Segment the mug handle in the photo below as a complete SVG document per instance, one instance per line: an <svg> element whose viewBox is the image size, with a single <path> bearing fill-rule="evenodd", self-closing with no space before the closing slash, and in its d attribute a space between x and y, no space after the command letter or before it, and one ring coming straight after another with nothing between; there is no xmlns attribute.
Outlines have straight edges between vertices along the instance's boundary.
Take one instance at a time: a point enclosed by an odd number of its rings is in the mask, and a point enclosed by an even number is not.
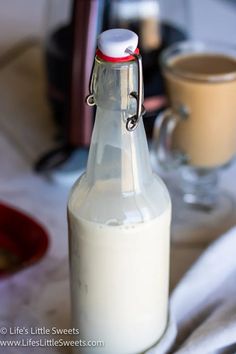
<svg viewBox="0 0 236 354"><path fill-rule="evenodd" d="M171 108L167 108L159 114L156 120L154 127L153 141L154 146L153 148L158 164L162 166L166 170L170 170L175 169L187 163L188 159L187 155L181 151L173 150L173 133L178 123L183 119L187 118L187 112L180 112L180 114L176 114Z"/></svg>

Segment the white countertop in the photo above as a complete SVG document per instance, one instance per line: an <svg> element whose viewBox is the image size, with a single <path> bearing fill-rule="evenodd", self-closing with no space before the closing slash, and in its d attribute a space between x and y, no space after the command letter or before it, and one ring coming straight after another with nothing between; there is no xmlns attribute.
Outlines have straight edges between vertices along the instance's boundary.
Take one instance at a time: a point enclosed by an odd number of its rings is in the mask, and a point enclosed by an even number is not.
<svg viewBox="0 0 236 354"><path fill-rule="evenodd" d="M0 186L0 198L10 204L16 206L32 215L46 227L50 236L50 249L42 261L26 270L0 281L0 325L8 328L17 326L34 327L47 327L68 328L70 324L68 254L66 212L66 206L68 194L68 187L57 185L45 178L35 174L32 170L33 162L44 152L54 145L53 136L55 129L45 97L45 87L42 70L41 53L37 46L28 51L18 59L0 71ZM183 214L179 214L173 227L171 262L171 288L175 285L186 270L201 253L208 243L215 238L228 227L223 225L219 228L216 220L204 225L199 229L191 234L185 227ZM221 175L221 184L235 197L236 163ZM24 348L24 353L69 353L69 349L48 347L41 349ZM22 354L22 348L4 348L3 352L0 347L0 353L17 353ZM4 336L4 339L13 339L9 333ZM22 339L21 335L14 335L14 339Z"/></svg>

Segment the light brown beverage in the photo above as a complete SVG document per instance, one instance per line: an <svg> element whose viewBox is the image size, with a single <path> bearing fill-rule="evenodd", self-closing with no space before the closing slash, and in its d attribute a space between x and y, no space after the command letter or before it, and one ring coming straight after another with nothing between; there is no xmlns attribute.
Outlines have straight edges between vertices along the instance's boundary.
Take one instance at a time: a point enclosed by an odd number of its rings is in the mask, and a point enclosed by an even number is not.
<svg viewBox="0 0 236 354"><path fill-rule="evenodd" d="M171 107L175 111L180 104L186 106L189 111L189 116L185 120L181 120L178 124L173 136L174 148L182 151L188 155L190 164L199 167L211 167L220 166L230 161L236 152L236 61L233 57L217 54L203 54L180 55L171 60L164 72Z"/></svg>

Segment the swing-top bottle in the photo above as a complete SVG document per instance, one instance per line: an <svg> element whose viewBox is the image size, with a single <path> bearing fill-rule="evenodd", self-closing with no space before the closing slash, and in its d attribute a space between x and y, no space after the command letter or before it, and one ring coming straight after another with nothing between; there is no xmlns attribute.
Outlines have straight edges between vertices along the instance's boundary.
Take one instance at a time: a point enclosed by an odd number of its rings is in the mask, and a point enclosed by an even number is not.
<svg viewBox="0 0 236 354"><path fill-rule="evenodd" d="M73 187L69 200L68 207L72 308L73 326L80 331L79 337L86 345L76 349L78 353L127 354L142 353L159 341L167 325L168 311L169 259L171 205L168 191L161 179L152 172L142 117L143 111L143 87L141 57L137 48L138 36L132 31L121 29L114 29L103 32L98 39L98 49L95 57L87 103L96 106L96 115L86 171ZM93 347L89 346L88 341L99 341L103 342Z"/></svg>

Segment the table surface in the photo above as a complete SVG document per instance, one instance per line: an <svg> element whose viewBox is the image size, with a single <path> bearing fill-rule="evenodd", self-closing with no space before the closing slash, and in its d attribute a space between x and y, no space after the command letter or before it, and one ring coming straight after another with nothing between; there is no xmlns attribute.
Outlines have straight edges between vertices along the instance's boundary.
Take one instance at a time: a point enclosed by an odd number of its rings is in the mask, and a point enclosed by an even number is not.
<svg viewBox="0 0 236 354"><path fill-rule="evenodd" d="M50 247L48 252L41 262L0 282L0 325L8 328L17 326L34 327L47 327L68 328L70 321L68 253L66 214L66 207L69 189L65 186L56 184L48 178L40 176L34 173L32 167L39 156L55 145L55 128L46 99L45 81L42 62L42 54L40 46L33 46L17 59L0 70L0 190L0 198L9 204L16 206L32 215L46 227L50 236ZM171 268L171 290L189 267L199 256L208 244L236 222L234 203L232 218L225 223L219 220L219 215L213 214L203 217L199 214L194 215L191 223L191 214L186 221L186 211L178 200L174 204L174 219L172 229ZM229 168L221 173L221 187L233 198L235 193L236 164L232 164ZM70 352L65 348L47 348L48 353ZM21 348L6 348L3 353L22 353ZM29 348L25 348L24 353L31 352ZM5 338L12 338L8 333ZM14 335L14 339L22 337Z"/></svg>

